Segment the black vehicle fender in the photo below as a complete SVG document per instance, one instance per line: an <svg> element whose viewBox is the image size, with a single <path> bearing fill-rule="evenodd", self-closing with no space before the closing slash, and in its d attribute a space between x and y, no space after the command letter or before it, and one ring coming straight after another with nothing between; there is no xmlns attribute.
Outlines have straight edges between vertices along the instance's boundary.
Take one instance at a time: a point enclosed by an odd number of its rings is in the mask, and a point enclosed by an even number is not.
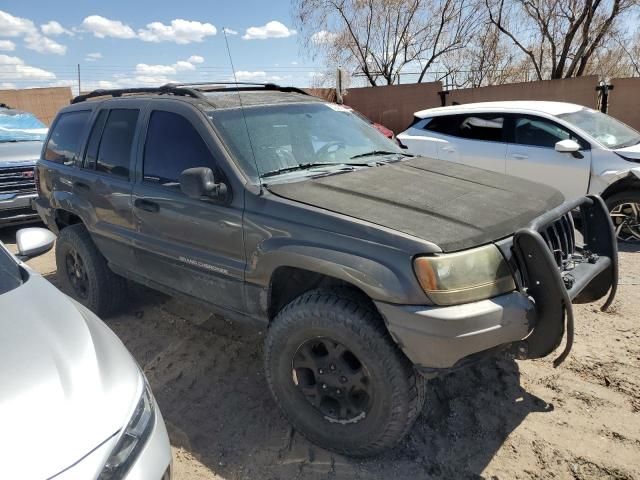
<svg viewBox="0 0 640 480"><path fill-rule="evenodd" d="M95 210L88 200L76 195L72 192L60 190L54 190L50 199L50 204L54 213L54 217L57 221L59 211L67 212L78 217L88 230L91 231L91 228L96 222ZM62 226L58 225L59 229Z"/></svg>
<svg viewBox="0 0 640 480"><path fill-rule="evenodd" d="M390 259L389 265L353 252L341 251L317 245L299 243L275 245L269 243L282 243L273 239L272 242L266 242L261 247L268 247L269 251L262 251L246 281L251 284L257 284L261 290L259 301L259 310L270 315L274 314L272 303L275 274L289 268L288 272L297 271L323 277L356 288L373 300L404 304L427 304L431 303L419 286L411 267L411 258L407 255L403 262L394 262ZM306 288L301 284L299 293L303 293ZM299 281L292 278L291 281Z"/></svg>

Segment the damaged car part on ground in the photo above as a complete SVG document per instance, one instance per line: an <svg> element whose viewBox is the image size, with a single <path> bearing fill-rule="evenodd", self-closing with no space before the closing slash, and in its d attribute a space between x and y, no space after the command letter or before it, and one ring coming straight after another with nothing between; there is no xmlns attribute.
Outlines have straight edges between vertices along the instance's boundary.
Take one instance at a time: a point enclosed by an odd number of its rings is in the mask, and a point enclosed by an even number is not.
<svg viewBox="0 0 640 480"><path fill-rule="evenodd" d="M593 196L565 204L559 191L533 182L462 165L407 154L365 122L305 93L272 85L171 85L157 89L101 91L80 98L57 115L37 169L40 188L36 208L50 229L58 234L56 257L62 287L83 304L103 314L117 310L126 292L125 277L162 291L202 302L220 315L268 327L264 357L267 383L279 408L299 432L327 449L352 455L373 455L397 443L410 429L425 402L426 376L445 373L493 352L512 349L523 358L546 356L560 344L566 328L569 349L572 338L571 301L594 301L616 291L617 255L611 222L600 198ZM582 212L579 239L568 216L573 209ZM78 118L82 128L66 128Z"/></svg>
<svg viewBox="0 0 640 480"><path fill-rule="evenodd" d="M59 291L48 281L22 262L47 252L53 247L55 236L48 229L28 228L17 231L18 255L14 258L0 242L0 365L0 421L3 431L0 447L3 453L3 474L10 478L39 479L170 479L171 451L163 419L143 373L131 355L112 331L94 314L82 305Z"/></svg>

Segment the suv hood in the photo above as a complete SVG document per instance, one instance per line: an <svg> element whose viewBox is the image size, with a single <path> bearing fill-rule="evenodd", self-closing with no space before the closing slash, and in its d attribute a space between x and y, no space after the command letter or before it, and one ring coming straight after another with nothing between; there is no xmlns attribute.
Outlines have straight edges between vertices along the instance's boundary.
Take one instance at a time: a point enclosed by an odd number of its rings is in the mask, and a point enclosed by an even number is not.
<svg viewBox="0 0 640 480"><path fill-rule="evenodd" d="M43 145L43 142L39 141L21 141L19 142L0 142L0 168L5 167L15 166L16 164L35 163L40 157Z"/></svg>
<svg viewBox="0 0 640 480"><path fill-rule="evenodd" d="M141 376L134 361L117 337L93 314L60 292L41 276L28 270L29 278L23 285L0 296L0 423L2 430L0 445L3 472L20 472L20 478L49 478L74 464L126 425L142 388Z"/></svg>
<svg viewBox="0 0 640 480"><path fill-rule="evenodd" d="M562 203L564 199L560 192L547 186L514 177L449 162L420 157L396 163L298 182L267 185L270 191L280 196L384 226L435 243L444 251L453 251L480 245L509 236L538 216Z"/></svg>

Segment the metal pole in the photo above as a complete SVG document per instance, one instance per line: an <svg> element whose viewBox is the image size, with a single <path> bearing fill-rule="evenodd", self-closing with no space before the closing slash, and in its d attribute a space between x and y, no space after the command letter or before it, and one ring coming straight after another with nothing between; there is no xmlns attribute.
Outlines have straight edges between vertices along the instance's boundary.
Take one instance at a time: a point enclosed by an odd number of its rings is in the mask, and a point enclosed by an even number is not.
<svg viewBox="0 0 640 480"><path fill-rule="evenodd" d="M78 88L78 95L81 95L81 77L80 68L80 64L77 64L77 70Z"/></svg>

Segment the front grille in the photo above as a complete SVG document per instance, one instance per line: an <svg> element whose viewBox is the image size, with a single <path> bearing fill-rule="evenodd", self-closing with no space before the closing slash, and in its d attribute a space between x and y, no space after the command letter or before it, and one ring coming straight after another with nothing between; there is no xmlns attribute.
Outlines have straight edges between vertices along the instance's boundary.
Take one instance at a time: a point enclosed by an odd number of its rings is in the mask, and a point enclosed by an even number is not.
<svg viewBox="0 0 640 480"><path fill-rule="evenodd" d="M22 166L18 167L0 168L0 194L16 194L31 193L36 191L33 166Z"/></svg>
<svg viewBox="0 0 640 480"><path fill-rule="evenodd" d="M540 233L552 254L559 269L566 270L569 264L573 261L576 250L576 236L574 220L571 211L570 211L540 231Z"/></svg>

